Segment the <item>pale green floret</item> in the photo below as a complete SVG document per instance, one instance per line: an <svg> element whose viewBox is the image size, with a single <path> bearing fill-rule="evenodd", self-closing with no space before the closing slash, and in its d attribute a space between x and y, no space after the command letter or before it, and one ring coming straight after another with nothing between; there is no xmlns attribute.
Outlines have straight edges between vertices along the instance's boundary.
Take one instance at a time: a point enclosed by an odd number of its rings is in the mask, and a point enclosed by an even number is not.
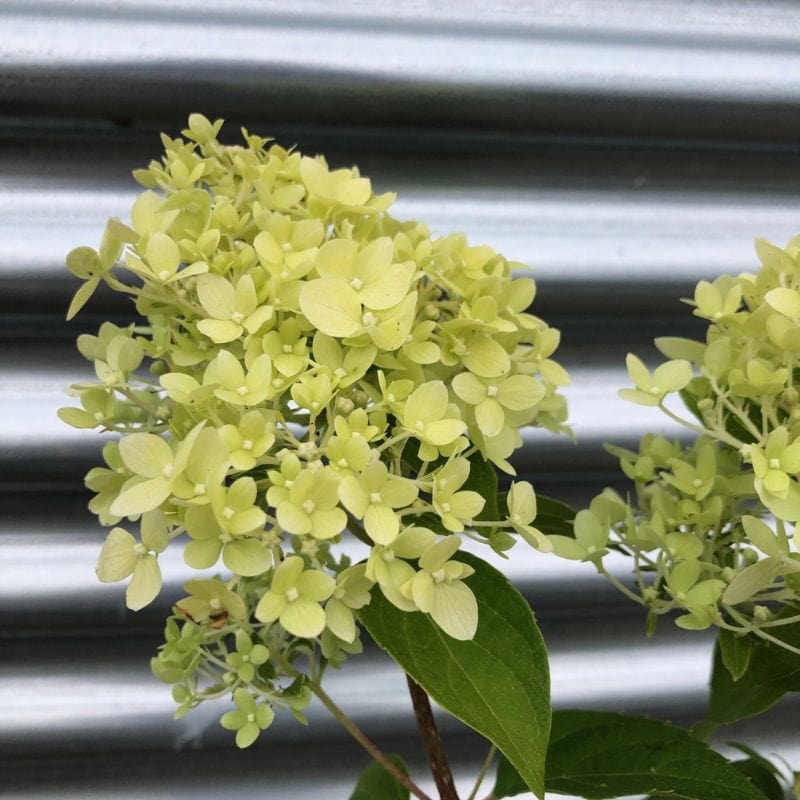
<svg viewBox="0 0 800 800"><path fill-rule="evenodd" d="M294 478L285 498L278 503L276 511L278 523L288 532L297 535L309 534L318 539L330 539L341 533L346 524L346 514L338 506L339 498L337 493L339 480L336 474L328 468L320 469L305 469Z"/></svg>
<svg viewBox="0 0 800 800"><path fill-rule="evenodd" d="M282 627L290 633L303 638L312 638L318 636L325 627L325 613L320 604L333 595L336 584L333 578L318 570L304 569L304 559L297 556L288 556L275 570L270 588L261 599L255 609L255 617L263 622L279 621Z"/></svg>
<svg viewBox="0 0 800 800"><path fill-rule="evenodd" d="M508 521L512 528L531 546L543 552L552 552L553 546L548 537L537 528L531 525L537 515L537 507L536 498L533 486L527 482L512 482L506 499L508 511Z"/></svg>
<svg viewBox="0 0 800 800"><path fill-rule="evenodd" d="M478 623L478 611L475 596L463 580L474 573L473 567L451 559L460 546L460 537L452 536L441 540L427 548L420 557L419 563L420 569L413 578L401 587L402 593L413 600L417 608L425 613L429 613L438 626L446 633L458 640L472 640Z"/></svg>
<svg viewBox="0 0 800 800"><path fill-rule="evenodd" d="M418 496L418 488L411 480L391 475L386 465L379 461L373 461L357 476L345 476L341 481L338 488L339 497L344 506L356 519L363 520L365 530L374 543L385 545L390 544L399 534L399 519L394 510L411 506Z"/></svg>
<svg viewBox="0 0 800 800"><path fill-rule="evenodd" d="M239 338L246 329L248 333L255 333L273 317L273 310L270 305L259 306L255 284L252 277L246 273L239 279L235 287L221 276L216 274L205 274L198 277L196 285L199 301L209 318L200 321L197 326L199 331L217 343L227 343Z"/></svg>
<svg viewBox="0 0 800 800"><path fill-rule="evenodd" d="M337 577L336 586L330 599L325 606L326 624L327 628L342 641L349 643L354 642L357 635L356 620L353 612L367 605L370 601L373 582L366 577L366 565L360 564L343 570Z"/></svg>
<svg viewBox="0 0 800 800"><path fill-rule="evenodd" d="M466 431L467 426L462 420L446 416L451 409L447 389L442 381L432 381L419 387L409 396L404 405L401 418L404 428L422 443L419 449L420 458L426 461L435 459L439 452L438 448L451 444Z"/></svg>
<svg viewBox="0 0 800 800"><path fill-rule="evenodd" d="M440 518L444 527L453 532L462 532L483 509L486 500L473 490L459 491L468 479L470 471L469 461L464 458L457 458L447 462L434 476L432 498L433 506Z"/></svg>
<svg viewBox="0 0 800 800"><path fill-rule="evenodd" d="M269 727L275 717L274 712L270 705L265 703L257 704L255 699L247 690L240 688L234 692L233 697L237 710L228 712L221 717L220 724L227 730L237 731L235 739L238 748L246 748L254 743L262 731Z"/></svg>
<svg viewBox="0 0 800 800"><path fill-rule="evenodd" d="M160 590L162 578L157 555L164 551L169 541L166 523L162 514L157 511L151 511L142 516L141 529L141 542L136 542L135 538L123 529L118 527L111 530L100 553L95 571L99 580L105 582L117 582L131 575L131 581L126 591L126 605L133 610L139 610L154 600Z"/></svg>
<svg viewBox="0 0 800 800"><path fill-rule="evenodd" d="M125 327L104 323L96 335L80 335L77 348L95 369L92 379L69 388L77 406L58 412L66 424L112 432L120 438L104 447L106 466L90 470L85 483L95 494L89 506L105 526L142 517L141 541L115 527L102 550L97 574L104 581L132 576L128 604L139 608L154 597L161 582L157 557L173 539L181 538L185 563L194 570L220 570L214 578L188 581L152 670L173 687L179 716L211 697L233 693L237 709L223 718L241 747L251 743L280 707L300 718L311 694L297 671L320 675L323 661L335 666L361 649L357 612L379 592L400 610L426 612L446 633L466 640L478 625L475 599L464 581L472 569L456 559L460 538L432 532L460 531L494 546L512 530L543 549L550 543L537 535L533 489L512 488L508 519L483 520L491 485L475 491L494 466L513 474L512 455L524 443L518 430L529 423L566 433L566 404L558 389L570 380L553 358L561 336L529 311L536 283L513 275L524 268L483 245L471 246L462 234L434 237L423 223L398 220L390 212L394 194L378 194L356 168L330 169L323 156L309 157L243 130L241 145L219 143L221 124L194 113L180 137L162 136L163 156L133 174L144 189L131 207L129 225L111 219L98 250L82 246L68 254L68 268L79 281L68 315L73 317L101 283L133 300L138 317ZM366 563L354 566L337 544L351 534L371 548ZM772 316L790 327L796 322L773 308Z"/></svg>
<svg viewBox="0 0 800 800"><path fill-rule="evenodd" d="M642 361L632 354L628 354L626 361L628 372L636 388L619 390L620 397L640 405L651 406L659 405L666 395L681 390L688 384L692 377L691 365L688 361L680 360L669 361L661 365L651 374Z"/></svg>

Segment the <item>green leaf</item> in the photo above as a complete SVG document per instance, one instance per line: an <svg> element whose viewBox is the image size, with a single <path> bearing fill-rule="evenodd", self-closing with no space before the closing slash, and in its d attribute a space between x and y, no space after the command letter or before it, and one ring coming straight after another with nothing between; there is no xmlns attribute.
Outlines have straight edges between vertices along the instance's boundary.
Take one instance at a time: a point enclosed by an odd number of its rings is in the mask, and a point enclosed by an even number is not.
<svg viewBox="0 0 800 800"><path fill-rule="evenodd" d="M779 685L762 685L754 681L748 670L735 682L723 662L719 645L715 649L712 671L710 699L707 719L711 726L732 723L758 714L774 705L785 692ZM754 652L751 656L751 665L755 654Z"/></svg>
<svg viewBox="0 0 800 800"><path fill-rule="evenodd" d="M744 758L740 761L734 761L733 766L750 779L751 783L766 797L770 800L786 800L786 796L773 768L764 764L764 760L760 758Z"/></svg>
<svg viewBox="0 0 800 800"><path fill-rule="evenodd" d="M779 687L785 692L800 692L800 654L753 636L753 650L747 676L754 682L763 685ZM795 648L800 648L800 623L796 622L787 625L771 627L768 633ZM793 616L798 613L797 608L787 607L777 618Z"/></svg>
<svg viewBox="0 0 800 800"><path fill-rule="evenodd" d="M382 766L377 762L373 762L361 773L354 790L348 800L407 800L410 796L410 791L401 784ZM402 758L394 754L388 754L389 759L403 774L408 775L408 770Z"/></svg>
<svg viewBox="0 0 800 800"><path fill-rule="evenodd" d="M735 636L732 632L725 630L720 630L718 639L722 661L734 681L738 681L746 671L750 662L752 650L752 638L748 636Z"/></svg>
<svg viewBox="0 0 800 800"><path fill-rule="evenodd" d="M476 557L462 552L455 557L473 567L475 574L465 580L478 601L478 628L472 641L458 641L444 634L425 614L402 612L375 591L369 605L359 611L360 618L375 641L443 708L496 744L523 777L525 786L542 798L544 791L544 759L550 724L549 673L545 646L528 603L500 572Z"/></svg>
<svg viewBox="0 0 800 800"><path fill-rule="evenodd" d="M669 797L673 800L765 800L765 796L725 759L684 730L656 720L613 713L589 711L561 711L553 714L553 726L547 755L546 788L548 792L576 795L590 800L644 794L654 797ZM501 760L494 795L498 799L525 791L524 783L515 780L512 768Z"/></svg>
<svg viewBox="0 0 800 800"><path fill-rule="evenodd" d="M496 520L500 518L498 507L497 475L494 466L483 458L477 451L468 460L470 464L470 475L460 490L465 491L469 490L477 492L485 501L484 509L477 515L476 520Z"/></svg>

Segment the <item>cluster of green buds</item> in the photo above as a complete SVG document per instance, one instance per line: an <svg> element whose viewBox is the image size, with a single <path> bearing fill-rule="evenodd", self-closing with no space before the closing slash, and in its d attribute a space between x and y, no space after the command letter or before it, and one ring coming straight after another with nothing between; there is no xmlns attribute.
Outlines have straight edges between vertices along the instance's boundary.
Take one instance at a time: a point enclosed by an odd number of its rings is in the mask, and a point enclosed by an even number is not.
<svg viewBox="0 0 800 800"><path fill-rule="evenodd" d="M94 366L98 380L70 387L82 406L60 410L61 419L74 426L118 433L104 448L105 466L89 471L90 507L111 530L96 568L101 581L129 580L127 606L138 610L155 599L162 583L158 557L175 539L183 539L185 564L201 572L177 604L153 670L171 684L182 714L205 698L231 694L237 707L221 719L242 747L252 743L280 706L300 717L308 697L298 659L313 676L360 649L357 613L378 592L401 610L428 614L447 635L464 640L474 636L478 608L468 580L473 570L456 557L464 536L506 550L519 536L537 548L548 543L535 527L536 497L529 483L514 483L503 518L487 519L476 473L497 468L513 475L509 457L522 443L519 427L535 423L555 432L565 430L566 404L559 391L569 377L552 358L560 335L527 310L536 294L533 280L512 273L521 266L456 234L434 239L424 225L391 217L392 194L377 194L356 168L330 170L324 158L303 156L243 130L244 146L223 146L217 139L222 122L192 114L182 139L162 138L166 154L133 175L146 189L133 204L130 225L111 219L98 251L81 246L67 256L69 270L83 281L67 314L76 314L101 282L131 298L141 319L124 328L104 323L97 336L81 335L78 349ZM339 542L348 531L368 547L367 557L355 565Z"/></svg>
<svg viewBox="0 0 800 800"><path fill-rule="evenodd" d="M793 650L780 636L781 626L800 621L800 410L796 382L800 377L800 236L781 249L761 239L755 247L762 265L757 273L700 282L691 301L695 315L709 322L704 342L672 337L655 340L659 350L670 359L651 373L637 357L628 355L628 371L635 388L620 390L625 400L656 407L700 436L689 446L649 434L642 439L638 453L609 447L620 459L622 470L636 485L636 504L632 506L608 489L575 519L576 540L555 543L555 551L567 557L591 560L604 572L603 557L612 549L633 557L635 591L619 583L619 587L650 609L653 623L657 615L678 610L677 625L693 630L716 626L741 634L750 633ZM665 405L665 398L678 392L693 419L683 418Z"/></svg>

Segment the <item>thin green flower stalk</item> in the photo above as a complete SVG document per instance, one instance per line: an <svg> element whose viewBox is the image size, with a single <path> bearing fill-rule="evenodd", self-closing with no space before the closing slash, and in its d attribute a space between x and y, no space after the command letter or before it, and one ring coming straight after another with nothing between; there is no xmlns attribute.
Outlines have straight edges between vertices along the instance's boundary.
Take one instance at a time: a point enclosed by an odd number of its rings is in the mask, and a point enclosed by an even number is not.
<svg viewBox="0 0 800 800"><path fill-rule="evenodd" d="M649 609L653 626L658 615L680 611L675 623L690 630L716 626L742 635L750 633L799 653L795 647L781 639L781 627L800 621L800 414L797 359L800 352L800 236L781 249L761 239L755 245L761 264L760 271L699 282L691 301L695 315L709 322L704 342L670 337L655 340L660 351L670 359L651 373L638 358L629 354L626 365L635 388L621 389L620 396L637 404L657 407L699 435L689 446L648 433L641 441L637 452L609 446L626 476L634 482L636 502L630 504L608 488L575 518L575 538L549 536L556 555L592 562L603 573L605 556L613 549L633 558L634 589L616 583L623 591ZM666 398L679 393L690 419L665 407Z"/></svg>
<svg viewBox="0 0 800 800"><path fill-rule="evenodd" d="M423 223L399 221L389 213L394 194L377 194L357 169L330 169L323 157L308 157L243 130L243 145L223 145L217 139L222 123L193 114L181 138L162 137L164 156L133 175L146 188L133 205L129 223L110 219L98 251L81 246L67 256L68 269L82 281L68 310L71 319L102 282L131 298L141 318L122 328L105 322L96 336L80 336L78 349L94 366L97 379L70 387L81 407L60 409L66 424L118 434L104 449L105 466L92 469L85 481L95 495L89 507L111 529L96 570L103 582L132 577L127 596L130 608L141 608L157 597L161 583L159 556L170 546L182 546L186 565L199 571L167 623L165 644L151 664L157 676L172 685L180 716L205 699L230 695L235 707L221 719L242 747L252 744L282 708L304 721L304 710L325 668L360 650L358 613L378 591L404 612L426 613L449 637L472 639L479 612L469 583L473 570L456 557L464 535L505 550L519 537L537 548L550 543L534 526L536 499L531 485L517 481L502 519L486 519L478 474L488 468L515 474L508 459L523 442L518 429L528 424L565 432L566 404L558 389L570 379L552 358L560 336L527 310L535 295L534 280L512 274L521 266L458 235L433 238ZM365 562L354 565L338 544L349 530L370 548Z"/></svg>

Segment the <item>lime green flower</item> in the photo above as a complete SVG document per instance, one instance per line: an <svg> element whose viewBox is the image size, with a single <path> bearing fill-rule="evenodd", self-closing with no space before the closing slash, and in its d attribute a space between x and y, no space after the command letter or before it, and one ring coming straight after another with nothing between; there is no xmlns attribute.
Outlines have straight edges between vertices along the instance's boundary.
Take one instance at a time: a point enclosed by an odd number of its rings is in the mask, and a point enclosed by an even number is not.
<svg viewBox="0 0 800 800"><path fill-rule="evenodd" d="M185 468L174 480L171 489L173 496L191 504L205 504L209 502L211 489L221 485L230 464L229 452L218 431L212 428L204 428L197 435L186 462Z"/></svg>
<svg viewBox="0 0 800 800"><path fill-rule="evenodd" d="M295 481L303 469L303 464L295 453L290 453L281 458L280 469L268 471L268 477L271 484L266 495L269 505L276 507L289 497L289 492Z"/></svg>
<svg viewBox="0 0 800 800"><path fill-rule="evenodd" d="M191 594L176 603L176 608L183 614L198 624L208 624L213 627L225 622L229 616L237 620L243 620L247 614L247 610L243 600L220 580L191 580L185 584L184 589Z"/></svg>
<svg viewBox="0 0 800 800"><path fill-rule="evenodd" d="M372 344L344 349L336 339L318 331L313 339L313 352L314 358L319 365L331 370L337 385L346 388L362 378L373 363L378 350Z"/></svg>
<svg viewBox="0 0 800 800"><path fill-rule="evenodd" d="M266 522L266 513L256 505L257 489L254 479L250 477L241 477L236 480L228 487L218 485L210 488L210 502L215 518L222 529L232 535L240 535L261 530Z"/></svg>
<svg viewBox="0 0 800 800"><path fill-rule="evenodd" d="M244 688L235 689L233 696L237 710L228 712L221 717L220 724L227 730L236 731L235 744L241 749L251 746L256 740L262 731L268 729L274 718L274 712L269 704L265 703L257 704L253 696Z"/></svg>
<svg viewBox="0 0 800 800"><path fill-rule="evenodd" d="M247 531L240 534L234 534L222 528L210 506L193 506L186 510L184 522L187 532L191 539L184 548L184 559L187 565L199 570L208 569L216 565L221 554L225 566L236 574L248 577L262 575L272 566L272 556L262 535L257 531Z"/></svg>
<svg viewBox="0 0 800 800"><path fill-rule="evenodd" d="M331 470L341 473L354 473L362 470L371 462L372 452L366 439L360 435L346 437L335 435L328 440L326 452Z"/></svg>
<svg viewBox="0 0 800 800"><path fill-rule="evenodd" d="M106 423L113 423L121 414L118 402L113 392L109 389L97 387L85 390L80 395L80 401L83 408L65 407L58 410L58 417L67 424L77 428L91 429L99 426L106 427Z"/></svg>
<svg viewBox="0 0 800 800"><path fill-rule="evenodd" d="M800 473L800 439L789 445L789 432L786 427L781 426L774 429L763 446L751 445L748 451L755 475L761 486L769 493L781 497L787 497L790 486L790 478Z"/></svg>
<svg viewBox="0 0 800 800"><path fill-rule="evenodd" d="M337 416L334 421L334 427L337 435L344 439L356 437L368 442L373 441L380 433L385 424L380 426L374 423L377 417L376 414L368 415L364 409L354 409L346 418L343 416Z"/></svg>
<svg viewBox="0 0 800 800"><path fill-rule="evenodd" d="M98 516L102 525L114 525L121 520L121 516L111 513L110 508L119 495L123 486L128 479L128 475L119 453L119 446L117 441L105 443L102 452L107 468L97 467L90 470L85 477L86 487L97 494L89 503L89 510Z"/></svg>
<svg viewBox="0 0 800 800"><path fill-rule="evenodd" d="M531 525L537 515L537 505L536 496L532 485L527 482L512 482L506 498L510 525L529 545L543 552L552 552L553 546L549 539L538 529Z"/></svg>
<svg viewBox="0 0 800 800"><path fill-rule="evenodd" d="M456 417L447 417L454 409L450 406L447 389L442 381L431 381L415 389L407 399L401 413L400 419L402 426L420 440L419 457L428 462L437 457L438 453L437 448L453 443L467 428L466 424Z"/></svg>
<svg viewBox="0 0 800 800"><path fill-rule="evenodd" d="M369 200L372 193L371 184L368 179L360 177L356 169L341 169L330 171L323 159L303 157L300 163L300 174L309 194L329 202L350 206L359 207L364 205Z"/></svg>
<svg viewBox="0 0 800 800"><path fill-rule="evenodd" d="M219 434L230 454L231 463L234 468L241 471L247 471L253 469L259 458L269 451L275 442L275 425L262 411L252 410L242 415L237 425L226 425L219 429Z"/></svg>
<svg viewBox="0 0 800 800"><path fill-rule="evenodd" d="M254 282L250 275L243 275L234 286L222 276L213 273L199 276L197 280L198 297L203 308L210 317L197 323L198 330L217 343L227 343L239 338L246 329L248 333L254 334L273 317L273 308L268 305L259 305L258 298Z"/></svg>
<svg viewBox="0 0 800 800"><path fill-rule="evenodd" d="M159 231L150 235L142 257L130 251L126 253L125 263L128 269L146 279L152 280L161 284L170 284L179 280L199 275L208 271L208 264L204 262L196 262L179 271L179 267L182 261L179 248L170 236L163 232Z"/></svg>
<svg viewBox="0 0 800 800"><path fill-rule="evenodd" d="M716 280L712 283L705 281L700 281L695 289L694 300L696 307L693 314L716 322L731 316L739 309L742 301L742 287L732 282L730 278L723 277Z"/></svg>
<svg viewBox="0 0 800 800"><path fill-rule="evenodd" d="M433 505L443 524L449 531L460 532L482 511L486 500L475 491L459 491L469 477L470 469L469 461L464 458L457 458L449 461L434 474L432 497Z"/></svg>
<svg viewBox="0 0 800 800"><path fill-rule="evenodd" d="M698 448L696 456L696 464L691 464L679 458L669 458L671 473L666 471L662 473L664 480L685 494L699 501L705 499L712 490L717 473L715 451L711 443L706 443Z"/></svg>
<svg viewBox="0 0 800 800"><path fill-rule="evenodd" d="M381 350L390 351L396 350L404 344L413 326L417 297L416 291L410 292L394 306L379 310L364 309L356 291L346 283L335 278L320 278L304 284L300 292L299 302L302 312L319 331L332 337L345 338L366 334L375 346Z"/></svg>
<svg viewBox="0 0 800 800"><path fill-rule="evenodd" d="M316 417L323 411L333 396L334 386L329 373L323 371L313 375L307 373L298 379L291 387L291 397L301 408L308 410L312 418Z"/></svg>
<svg viewBox="0 0 800 800"><path fill-rule="evenodd" d="M477 425L484 436L491 437L499 435L506 423L506 411L526 411L531 409L547 394L544 385L533 377L521 374L499 379L480 378L466 371L455 376L452 383L453 389L457 396L470 406L474 406Z"/></svg>
<svg viewBox="0 0 800 800"><path fill-rule="evenodd" d="M272 366L268 355L259 356L248 370L246 374L239 360L230 351L220 350L216 357L209 365L203 377L203 384L208 385L219 385L213 392L218 399L237 406L256 406L273 395L275 389L271 386Z"/></svg>
<svg viewBox="0 0 800 800"><path fill-rule="evenodd" d="M318 539L330 539L339 534L346 527L346 513L339 507L338 487L339 479L332 470L325 468L319 469L305 469L294 478L285 498L276 504L276 512L278 523L288 532L297 535L310 534Z"/></svg>
<svg viewBox="0 0 800 800"><path fill-rule="evenodd" d="M279 621L282 627L290 633L303 638L312 638L318 636L325 627L325 614L321 604L333 594L336 584L334 579L319 570L305 568L304 560L298 556L288 556L276 569L272 578L271 587L260 600L255 610L255 617L263 622Z"/></svg>
<svg viewBox="0 0 800 800"><path fill-rule="evenodd" d="M371 581L378 584L385 597L394 605L404 611L416 611L414 602L402 594L401 587L414 577L415 571L406 559L417 559L436 542L436 535L428 529L415 526L404 530L388 545L375 545L371 550L367 560L365 576Z"/></svg>
<svg viewBox="0 0 800 800"><path fill-rule="evenodd" d="M726 587L725 581L717 579L699 580L702 570L700 562L693 560L684 560L673 567L666 579L667 587L677 603L689 613L677 618L676 623L679 627L695 630L701 630L709 627L720 615L716 604Z"/></svg>
<svg viewBox="0 0 800 800"><path fill-rule="evenodd" d="M116 386L125 382L130 374L140 366L144 353L140 344L126 335L121 334L114 337L107 345L103 359L96 359L94 363L96 373L99 379L108 386Z"/></svg>
<svg viewBox="0 0 800 800"><path fill-rule="evenodd" d="M473 593L463 581L474 573L473 567L458 561L450 560L460 546L460 539L456 536L449 536L426 549L419 559L420 570L402 589L403 593L412 599L419 610L430 614L434 622L447 634L458 640L468 640L473 638L478 622L477 602Z"/></svg>
<svg viewBox="0 0 800 800"><path fill-rule="evenodd" d="M609 527L605 520L601 520L596 514L589 510L582 510L576 515L574 523L575 538L557 535L548 536L554 553L561 557L574 560L599 561L605 554L605 550L609 537Z"/></svg>
<svg viewBox="0 0 800 800"><path fill-rule="evenodd" d="M124 437L119 444L120 458L133 477L124 484L119 495L110 508L111 513L121 517L138 515L156 508L170 496L173 486L184 471L192 448L205 423L201 422L173 449L163 438L152 434L136 433Z"/></svg>
<svg viewBox="0 0 800 800"><path fill-rule="evenodd" d="M337 280L352 291L360 304L373 311L383 311L396 306L407 296L416 267L413 261L394 263L394 248L391 238L383 236L372 241L361 249L358 242L350 239L339 239L328 241L319 249L315 265L319 278Z"/></svg>
<svg viewBox="0 0 800 800"><path fill-rule="evenodd" d="M246 354L246 363L252 363L256 354L266 353L270 358L276 370L282 375L288 377L294 376L303 371L308 363L308 356L307 339L301 326L296 320L287 320L279 330L272 330L262 336L251 339L248 343Z"/></svg>
<svg viewBox="0 0 800 800"><path fill-rule="evenodd" d="M357 634L354 611L363 607L371 601L370 590L373 584L365 575L366 569L366 564L360 564L343 570L337 577L335 589L325 608L326 627L339 639L347 643L351 643L355 641Z"/></svg>
<svg viewBox="0 0 800 800"><path fill-rule="evenodd" d="M225 659L226 663L235 673L239 680L249 684L255 678L256 668L266 663L270 655L267 647L260 643L254 643L251 636L241 629L236 632L235 638L236 648L235 652L229 653Z"/></svg>
<svg viewBox="0 0 800 800"><path fill-rule="evenodd" d="M418 487L408 479L391 475L386 465L380 461L373 461L357 476L344 476L339 484L338 493L343 505L358 519L363 519L366 532L376 544L390 544L399 534L399 519L394 510L409 507L418 497Z"/></svg>
<svg viewBox="0 0 800 800"><path fill-rule="evenodd" d="M71 320L89 300L100 283L110 271L119 257L126 242L135 242L136 233L116 219L110 219L107 224L99 250L84 246L73 249L67 256L66 265L70 272L85 282L77 290L70 304L66 319Z"/></svg>
<svg viewBox="0 0 800 800"><path fill-rule="evenodd" d="M659 405L667 394L676 392L686 387L692 377L691 365L688 361L678 360L669 361L658 367L652 375L641 361L634 354L628 354L626 361L629 374L636 388L632 389L621 389L618 393L622 398L641 405L651 406Z"/></svg>
<svg viewBox="0 0 800 800"><path fill-rule="evenodd" d="M133 610L139 610L154 600L161 587L161 573L158 563L158 555L166 549L169 539L166 522L160 511L151 511L143 515L141 525L141 542L137 542L133 536L120 527L112 528L101 550L95 571L99 580L105 582L117 582L132 575L131 581L126 591L126 605Z"/></svg>

